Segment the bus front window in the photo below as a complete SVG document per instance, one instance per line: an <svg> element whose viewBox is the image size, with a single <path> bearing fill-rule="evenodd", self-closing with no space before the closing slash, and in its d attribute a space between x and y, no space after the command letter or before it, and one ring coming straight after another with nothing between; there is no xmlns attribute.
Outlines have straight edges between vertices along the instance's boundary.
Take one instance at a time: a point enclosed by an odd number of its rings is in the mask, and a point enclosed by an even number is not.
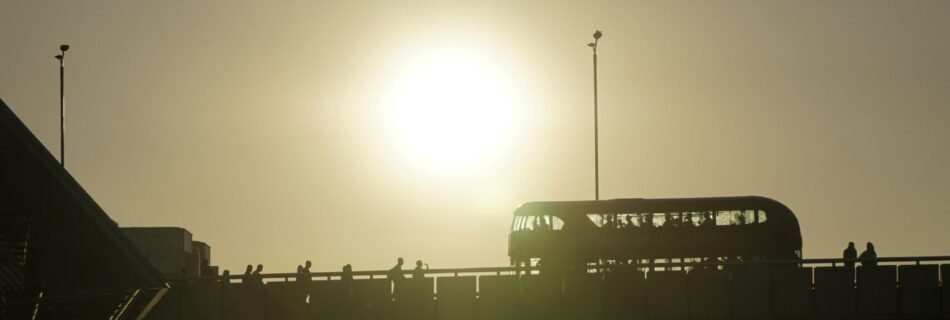
<svg viewBox="0 0 950 320"><path fill-rule="evenodd" d="M513 220L511 231L520 231L523 229L522 222L523 224L524 217L520 216L515 216Z"/></svg>
<svg viewBox="0 0 950 320"><path fill-rule="evenodd" d="M525 231L548 230L560 230L563 228L564 224L563 220L555 216L549 215L541 215L537 216L528 216L516 217L516 221L514 225L513 231Z"/></svg>
<svg viewBox="0 0 950 320"><path fill-rule="evenodd" d="M564 225L564 221L559 218L555 216L551 216L549 215L547 216L546 216L548 220L552 230L559 230L563 229Z"/></svg>

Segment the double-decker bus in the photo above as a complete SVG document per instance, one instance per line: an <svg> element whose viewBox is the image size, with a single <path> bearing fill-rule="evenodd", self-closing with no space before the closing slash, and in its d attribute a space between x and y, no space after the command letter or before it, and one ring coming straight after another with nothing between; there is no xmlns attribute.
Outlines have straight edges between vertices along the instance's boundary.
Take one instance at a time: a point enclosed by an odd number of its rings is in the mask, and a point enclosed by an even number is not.
<svg viewBox="0 0 950 320"><path fill-rule="evenodd" d="M802 241L798 221L790 209L778 201L760 196L730 197L655 199L620 199L597 201L575 201L531 202L523 204L516 209L509 239L508 253L513 265L543 264L548 265L576 265L594 263L637 263L647 261L736 261L756 259L789 260L802 259Z"/></svg>

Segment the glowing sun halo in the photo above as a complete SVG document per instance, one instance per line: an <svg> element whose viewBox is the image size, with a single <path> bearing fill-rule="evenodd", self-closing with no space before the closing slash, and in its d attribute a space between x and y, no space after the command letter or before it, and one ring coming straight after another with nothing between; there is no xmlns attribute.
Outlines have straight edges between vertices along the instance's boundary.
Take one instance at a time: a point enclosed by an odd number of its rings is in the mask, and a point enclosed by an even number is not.
<svg viewBox="0 0 950 320"><path fill-rule="evenodd" d="M401 66L388 99L389 109L387 120L392 127L396 142L411 161L429 168L442 170L478 166L495 155L510 133L512 98L512 87L499 66L484 58L461 50L441 50L420 57Z"/></svg>

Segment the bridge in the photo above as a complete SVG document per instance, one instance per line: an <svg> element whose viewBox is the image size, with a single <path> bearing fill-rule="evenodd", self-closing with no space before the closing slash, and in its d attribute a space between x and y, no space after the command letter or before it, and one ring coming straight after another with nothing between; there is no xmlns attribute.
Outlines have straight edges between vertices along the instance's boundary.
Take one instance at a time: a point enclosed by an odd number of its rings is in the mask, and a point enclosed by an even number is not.
<svg viewBox="0 0 950 320"><path fill-rule="evenodd" d="M811 259L788 261L753 261L726 263L659 263L651 265L610 265L590 266L584 270L517 269L513 267L426 270L426 278L390 281L387 270L313 273L311 281L297 281L296 274L264 274L265 284L239 283L243 276L235 276L226 281L216 278L173 279L171 287L151 311L149 319L435 319L443 320L506 319L885 319L950 319L950 287L940 280L950 277L950 256L877 258L878 266L845 267L843 259Z"/></svg>
<svg viewBox="0 0 950 320"><path fill-rule="evenodd" d="M647 265L605 265L574 269L467 268L428 270L421 279L407 279L392 283L385 271L315 273L305 282L294 274L264 274L265 284L244 283L242 275L227 280L216 278L172 279L168 288L166 280L107 214L4 103L0 102L0 214L0 319L356 319L361 320L594 319L950 319L949 256L879 258L880 266L849 268L839 259L697 263L659 263ZM742 243L729 243L721 247L732 248ZM802 248L798 237L792 247ZM769 221L777 221L774 209ZM754 236L735 239L760 239ZM775 234L765 228L763 234Z"/></svg>

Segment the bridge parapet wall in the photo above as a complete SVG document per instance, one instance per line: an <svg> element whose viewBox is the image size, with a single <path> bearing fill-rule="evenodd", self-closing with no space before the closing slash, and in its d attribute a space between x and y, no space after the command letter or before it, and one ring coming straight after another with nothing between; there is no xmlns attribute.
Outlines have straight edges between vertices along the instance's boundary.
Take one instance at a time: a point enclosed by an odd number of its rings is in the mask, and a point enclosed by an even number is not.
<svg viewBox="0 0 950 320"><path fill-rule="evenodd" d="M150 319L376 319L384 320L569 319L838 319L870 318L903 319L938 318L950 315L950 288L939 281L950 276L950 264L921 264L847 268L840 266L800 266L760 264L756 265L739 265L711 270L697 267L659 268L673 270L644 272L636 269L602 271L597 273L563 272L516 274L514 269L492 274L427 277L423 279L404 279L394 283L385 278L357 279L350 282L336 279L305 282L275 281L264 284L212 283L196 278L172 287L151 315Z"/></svg>

